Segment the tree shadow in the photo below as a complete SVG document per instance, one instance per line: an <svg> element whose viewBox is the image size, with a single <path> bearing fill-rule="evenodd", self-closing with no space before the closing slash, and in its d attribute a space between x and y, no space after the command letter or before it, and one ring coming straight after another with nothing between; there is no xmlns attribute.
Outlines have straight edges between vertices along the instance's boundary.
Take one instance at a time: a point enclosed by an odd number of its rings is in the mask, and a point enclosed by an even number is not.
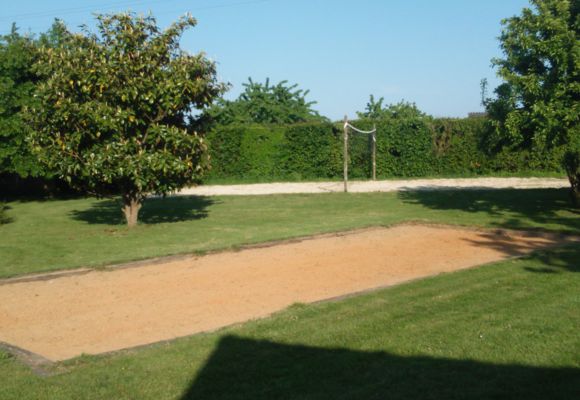
<svg viewBox="0 0 580 400"><path fill-rule="evenodd" d="M9 223L13 222L13 218L9 217L6 213L7 211L11 209L11 207L5 204L0 203L0 225L8 224Z"/></svg>
<svg viewBox="0 0 580 400"><path fill-rule="evenodd" d="M527 271L537 273L542 273L553 274L560 273L564 271L580 273L580 246L578 244L547 250L534 254L534 258L540 261L544 266L527 266L523 268Z"/></svg>
<svg viewBox="0 0 580 400"><path fill-rule="evenodd" d="M474 239L462 239L478 247L489 249L493 249L509 257L519 257L527 255L534 251L565 244L570 242L566 238L556 234L552 235L544 235L540 238L532 232L523 232L516 237L500 232L479 232ZM540 242L532 241L534 238L543 240ZM522 240L522 238L528 238L531 240Z"/></svg>
<svg viewBox="0 0 580 400"><path fill-rule="evenodd" d="M535 226L529 222L537 224L559 225L562 231L566 231L570 233L580 234L580 210L573 207L569 199L569 189L488 189L458 190L454 187L449 187L436 190L411 190L401 191L397 194L403 202L420 205L431 209L444 211L455 210L464 212L485 214L496 219L492 222L493 226L512 229L529 229ZM572 214L571 216L562 215L562 212Z"/></svg>
<svg viewBox="0 0 580 400"><path fill-rule="evenodd" d="M535 265L541 262L542 266L525 266L524 269L530 272L553 273L557 273L565 271L574 272L580 272L580 238L567 235L563 235L555 233L520 232L517 238L499 231L497 232L484 232L478 233L476 238L472 239L464 238L463 240L468 242L478 247L489 249L493 249L510 257L528 257L529 261L533 260ZM532 241L539 238L541 242ZM527 237L532 240L526 240Z"/></svg>
<svg viewBox="0 0 580 400"><path fill-rule="evenodd" d="M180 400L203 399L444 399L571 399L577 395L580 384L579 369L539 367L520 365L502 365L469 360L460 360L422 356L403 356L382 352L367 352L342 349L328 349L253 340L234 336L223 337L203 368L193 380Z"/></svg>
<svg viewBox="0 0 580 400"><path fill-rule="evenodd" d="M200 196L174 196L163 198L150 198L145 201L139 215L139 223L146 224L151 224L179 222L203 219L207 217L208 213L207 208L213 204L215 204L215 200L208 197ZM125 223L124 217L121 211L121 205L120 201L110 200L103 200L94 203L90 208L81 210L73 210L70 214L74 219L92 224L117 225Z"/></svg>

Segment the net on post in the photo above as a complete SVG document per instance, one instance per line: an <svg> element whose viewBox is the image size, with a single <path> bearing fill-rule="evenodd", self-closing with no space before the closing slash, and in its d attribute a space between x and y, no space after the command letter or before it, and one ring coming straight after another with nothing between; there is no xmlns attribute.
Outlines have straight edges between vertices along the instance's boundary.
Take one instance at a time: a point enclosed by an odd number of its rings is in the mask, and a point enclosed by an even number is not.
<svg viewBox="0 0 580 400"><path fill-rule="evenodd" d="M369 163L365 162L368 159L366 155L370 152L371 156L370 163L370 174L372 180L376 180L376 126L374 126L372 130L364 130L356 127L349 123L349 122L346 116L344 120L343 133L344 147L343 151L344 163L344 191L348 193L349 160L349 136L352 136L351 142L358 137L362 137L367 139L366 144L365 142L351 143L350 147L362 145L362 149L360 148L352 154L358 159L355 159L353 165L362 169L365 170L364 165Z"/></svg>

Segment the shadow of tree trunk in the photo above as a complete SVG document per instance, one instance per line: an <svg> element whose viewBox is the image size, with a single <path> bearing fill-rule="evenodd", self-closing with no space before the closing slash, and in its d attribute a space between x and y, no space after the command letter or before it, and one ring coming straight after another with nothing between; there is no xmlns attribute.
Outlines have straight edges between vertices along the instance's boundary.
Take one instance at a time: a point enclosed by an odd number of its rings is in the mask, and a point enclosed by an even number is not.
<svg viewBox="0 0 580 400"><path fill-rule="evenodd" d="M145 200L139 214L139 223L146 224L152 224L176 222L196 220L206 218L208 214L208 207L216 203L213 199L201 196L175 196L177 197L157 198L152 198ZM122 202L113 200L103 200L94 203L90 208L81 210L75 210L71 212L72 218L92 224L116 225L127 224L122 211Z"/></svg>

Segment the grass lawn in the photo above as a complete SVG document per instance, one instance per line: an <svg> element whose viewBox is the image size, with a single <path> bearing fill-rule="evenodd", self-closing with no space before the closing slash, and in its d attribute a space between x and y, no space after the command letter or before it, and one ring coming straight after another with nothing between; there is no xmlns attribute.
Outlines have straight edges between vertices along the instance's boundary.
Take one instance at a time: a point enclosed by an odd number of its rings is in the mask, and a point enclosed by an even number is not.
<svg viewBox="0 0 580 400"><path fill-rule="evenodd" d="M86 356L52 366L52 376L40 377L8 354L0 351L0 399L383 399L573 399L580 393L580 245L533 253L528 257L413 282L336 302L307 305L297 305L270 318L131 351L101 356ZM7 222L0 226L0 276L110 263L162 255L233 247L248 243L411 220L518 229L538 228L580 234L579 212L570 207L566 190L502 190L494 191L409 192L380 194L344 194L198 198L192 197L152 200L143 208L143 224L132 231L123 226L116 202L90 199L8 202Z"/></svg>
<svg viewBox="0 0 580 400"><path fill-rule="evenodd" d="M0 399L392 399L574 399L580 391L580 245L537 253L526 258L430 278L337 302L295 306L270 318L207 334L198 335L133 351L98 357L84 357L56 365L53 376L39 377L8 355L0 353Z"/></svg>
<svg viewBox="0 0 580 400"><path fill-rule="evenodd" d="M252 243L376 225L386 225L409 220L418 220L454 224L523 229L537 228L580 233L580 220L578 210L570 208L567 190L547 190L456 191L436 192L402 192L398 193L283 195L236 197L182 197L148 200L142 210L142 224L131 231L124 227L117 202L109 200L82 199L8 202L6 213L9 222L0 225L0 278L29 273L88 266L95 266L166 255L224 249Z"/></svg>
<svg viewBox="0 0 580 400"><path fill-rule="evenodd" d="M566 175L564 171L559 172L553 171L529 171L507 172L496 171L485 174L471 173L465 173L447 174L443 173L430 176L414 177L378 177L379 180L424 179L472 178L503 177L530 178L536 177L553 178L560 178L565 179ZM337 181L342 181L343 177L325 178L299 178L291 176L281 177L254 177L250 176L238 177L210 177L204 179L203 184L208 185L226 185L281 182L314 182ZM369 176L358 176L351 171L350 178L354 180L369 180Z"/></svg>

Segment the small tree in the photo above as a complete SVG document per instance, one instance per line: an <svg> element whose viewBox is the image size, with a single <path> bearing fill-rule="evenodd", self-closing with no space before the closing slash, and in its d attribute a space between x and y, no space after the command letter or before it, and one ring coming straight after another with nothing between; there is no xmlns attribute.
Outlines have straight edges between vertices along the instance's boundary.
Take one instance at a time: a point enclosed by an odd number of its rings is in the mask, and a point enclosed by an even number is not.
<svg viewBox="0 0 580 400"><path fill-rule="evenodd" d="M495 148L523 148L550 151L556 147L566 146L566 154L563 161L571 184L574 201L580 205L580 71L580 2L567 0L531 0L532 8L525 8L520 15L501 21L504 27L499 39L505 58L492 60L498 68L498 75L506 81L496 89L497 98L485 100L488 112L493 121L494 131L488 145Z"/></svg>
<svg viewBox="0 0 580 400"><path fill-rule="evenodd" d="M125 14L97 15L97 34L89 33L85 27L82 34L67 33L61 46L55 49L45 48L36 67L37 72L44 80L37 89L38 103L31 108L29 114L35 130L31 136L31 142L43 161L73 186L98 196L121 195L124 214L129 227L137 223L138 213L144 199L149 193L165 194L197 181L207 167L206 147L202 136L188 128L186 118L193 109L206 107L226 88L216 80L215 65L202 54L190 55L180 49L179 38L186 28L195 26L196 22L191 16L184 17L162 32L158 27L154 18Z"/></svg>
<svg viewBox="0 0 580 400"><path fill-rule="evenodd" d="M243 84L245 89L236 100L232 101L221 99L205 113L204 118L222 125L234 123L287 124L310 121L321 121L326 120L311 108L317 102L313 101L307 101L308 90L297 89L298 85L287 85L287 81L282 81L275 85L271 85L268 78L263 85L248 78L248 82Z"/></svg>

